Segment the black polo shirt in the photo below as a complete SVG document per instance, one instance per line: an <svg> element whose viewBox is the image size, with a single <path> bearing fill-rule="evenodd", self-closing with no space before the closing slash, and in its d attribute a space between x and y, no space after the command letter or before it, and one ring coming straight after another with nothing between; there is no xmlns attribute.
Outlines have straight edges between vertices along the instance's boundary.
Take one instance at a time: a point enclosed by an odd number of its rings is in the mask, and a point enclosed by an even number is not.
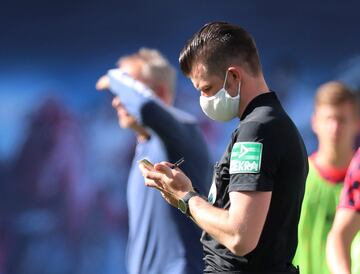
<svg viewBox="0 0 360 274"><path fill-rule="evenodd" d="M208 199L215 207L226 208L230 207L229 193L233 191L272 191L272 196L268 213L257 247L250 253L242 257L234 255L225 247L212 238L209 234L204 232L201 239L204 249L205 273L238 273L236 271L256 271L262 273L269 271L281 271L291 268L291 264L297 245L297 229L308 169L307 153L302 139L296 127L282 107L274 92L268 92L260 95L253 99L246 108L241 118L241 122L232 134L230 143L221 159L215 166L213 182Z"/></svg>

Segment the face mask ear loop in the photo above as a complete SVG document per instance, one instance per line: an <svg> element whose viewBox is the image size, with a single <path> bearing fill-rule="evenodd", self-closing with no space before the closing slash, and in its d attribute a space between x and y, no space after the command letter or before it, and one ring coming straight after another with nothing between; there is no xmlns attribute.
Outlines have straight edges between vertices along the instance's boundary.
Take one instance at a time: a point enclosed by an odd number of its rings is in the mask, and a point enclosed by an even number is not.
<svg viewBox="0 0 360 274"><path fill-rule="evenodd" d="M225 79L224 78L223 89L227 90L225 89L227 88L225 88L228 74L228 70L226 70Z"/></svg>
<svg viewBox="0 0 360 274"><path fill-rule="evenodd" d="M238 91L238 95L236 96L240 96L240 93L241 81L239 81Z"/></svg>

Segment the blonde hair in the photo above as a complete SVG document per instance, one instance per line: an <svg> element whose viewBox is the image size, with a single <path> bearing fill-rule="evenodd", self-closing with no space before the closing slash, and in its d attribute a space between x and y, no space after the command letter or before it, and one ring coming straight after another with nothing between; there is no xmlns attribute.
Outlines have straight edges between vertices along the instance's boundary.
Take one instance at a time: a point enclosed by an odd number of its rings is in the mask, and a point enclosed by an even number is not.
<svg viewBox="0 0 360 274"><path fill-rule="evenodd" d="M340 82L336 81L331 81L321 85L317 90L315 97L315 107L322 105L330 105L337 106L342 104L348 102L353 105L357 115L359 115L359 103L356 94L351 91L351 89L344 84Z"/></svg>
<svg viewBox="0 0 360 274"><path fill-rule="evenodd" d="M125 56L119 59L117 64L120 65L123 61L128 60L138 60L142 61L142 69L141 73L144 78L155 86L160 83L166 86L173 97L175 96L176 76L176 70L162 54L158 50L154 49L144 48L140 48L139 51L131 55Z"/></svg>

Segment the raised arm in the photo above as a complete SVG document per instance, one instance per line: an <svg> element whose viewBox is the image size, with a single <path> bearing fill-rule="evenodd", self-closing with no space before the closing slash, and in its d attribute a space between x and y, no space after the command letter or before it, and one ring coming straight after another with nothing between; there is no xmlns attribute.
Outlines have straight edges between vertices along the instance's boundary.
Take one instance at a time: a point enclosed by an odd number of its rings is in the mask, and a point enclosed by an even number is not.
<svg viewBox="0 0 360 274"><path fill-rule="evenodd" d="M155 132L163 141L168 146L174 147L181 142L184 135L186 135L187 130L182 122L194 123L195 119L190 115L174 108L166 105L155 96L153 91L146 86L130 77L119 69L113 69L108 72L109 84L109 88L112 92L114 94L120 98L121 102L127 110L130 113L144 126L149 128Z"/></svg>

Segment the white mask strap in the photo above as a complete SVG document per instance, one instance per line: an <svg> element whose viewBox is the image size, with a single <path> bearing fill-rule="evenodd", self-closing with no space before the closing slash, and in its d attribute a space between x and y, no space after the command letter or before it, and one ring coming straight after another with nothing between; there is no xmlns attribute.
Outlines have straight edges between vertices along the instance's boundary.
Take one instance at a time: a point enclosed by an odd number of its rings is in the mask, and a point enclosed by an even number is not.
<svg viewBox="0 0 360 274"><path fill-rule="evenodd" d="M238 95L240 95L240 93L241 81L239 81L238 91Z"/></svg>
<svg viewBox="0 0 360 274"><path fill-rule="evenodd" d="M225 79L224 80L223 87L225 90L225 87L227 79L228 74L228 70L226 70Z"/></svg>

